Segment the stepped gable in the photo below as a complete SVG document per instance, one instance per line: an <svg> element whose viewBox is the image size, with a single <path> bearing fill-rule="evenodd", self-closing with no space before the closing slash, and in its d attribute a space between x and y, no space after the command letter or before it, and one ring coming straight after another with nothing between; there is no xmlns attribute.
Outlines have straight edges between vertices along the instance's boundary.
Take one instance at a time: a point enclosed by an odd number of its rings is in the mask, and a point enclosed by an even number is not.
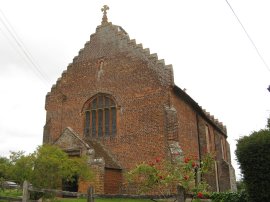
<svg viewBox="0 0 270 202"><path fill-rule="evenodd" d="M47 97L59 87L65 80L66 75L69 74L70 70L86 63L90 63L90 61L105 59L115 58L119 55L124 55L131 60L141 60L147 62L149 68L157 75L158 79L163 86L169 87L173 87L176 92L180 95L185 97L192 105L202 115L225 135L226 135L226 126L224 126L222 122L220 122L199 106L189 95L180 88L174 84L174 80L173 71L172 65L165 65L165 61L162 59L158 60L158 55L155 53L151 54L149 48L143 48L143 44L137 44L135 39L130 39L128 34L121 26L115 25L108 21L107 12L102 10L104 12L102 20L101 25L97 26L96 30L97 31L90 36L90 40L85 43L84 48L80 49L78 55L73 58L73 62L67 66L67 70L63 71L62 75L52 87L50 92L47 93ZM65 100L65 95L61 96L60 100Z"/></svg>
<svg viewBox="0 0 270 202"><path fill-rule="evenodd" d="M92 61L102 59L108 59L117 57L119 55L123 55L131 60L140 60L144 61L148 64L148 68L157 75L157 77L162 86L174 86L173 74L173 70L172 65L165 65L164 59L159 59L156 53L151 54L149 48L143 48L143 44L137 44L135 39L130 39L128 34L122 27L103 20L101 25L97 26L95 33L90 36L90 40L85 43L84 48L80 49L78 55L73 58L73 62L68 65L66 70L62 72L62 77L58 78L56 84L52 86L51 91L52 92L63 82L63 78L70 72L70 69L75 68L79 65L83 65ZM49 95L50 93L46 94Z"/></svg>
<svg viewBox="0 0 270 202"><path fill-rule="evenodd" d="M204 109L195 101L184 91L179 87L175 85L173 89L175 93L188 103L203 117L209 122L220 132L227 137L227 130L225 125L217 119Z"/></svg>

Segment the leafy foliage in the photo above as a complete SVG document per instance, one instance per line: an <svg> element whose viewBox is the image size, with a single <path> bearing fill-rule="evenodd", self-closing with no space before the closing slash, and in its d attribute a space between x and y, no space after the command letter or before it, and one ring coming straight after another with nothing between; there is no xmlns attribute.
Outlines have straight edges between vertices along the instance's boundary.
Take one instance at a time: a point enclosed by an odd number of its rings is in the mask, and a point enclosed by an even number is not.
<svg viewBox="0 0 270 202"><path fill-rule="evenodd" d="M87 164L86 157L80 158L69 158L67 154L57 147L53 146L45 145L44 146L38 147L37 151L34 153L35 159L34 163L34 167L31 181L34 186L40 188L48 188L55 189L60 187L63 179L71 181L74 180L73 176L75 175L80 176L80 180L85 180L90 179L92 173L90 173L90 169Z"/></svg>
<svg viewBox="0 0 270 202"><path fill-rule="evenodd" d="M0 157L0 178L5 179L9 178L8 177L8 176L10 165L9 159L5 157Z"/></svg>
<svg viewBox="0 0 270 202"><path fill-rule="evenodd" d="M19 152L11 152L10 161L11 165L10 166L9 175L10 179L12 179L14 180L21 185L22 185L25 180L29 180L31 177L33 171L34 161L34 157L32 154L28 155L25 155L23 151L22 153L21 151Z"/></svg>
<svg viewBox="0 0 270 202"><path fill-rule="evenodd" d="M2 191L0 191L0 196L11 197L17 197L22 196L22 190L18 189L6 189Z"/></svg>
<svg viewBox="0 0 270 202"><path fill-rule="evenodd" d="M74 180L74 176L79 176L81 181L88 180L92 177L92 173L89 167L87 162L87 158L84 156L80 158L69 158L67 154L59 148L55 146L43 145L44 146L39 146L35 152L26 156L23 152L12 152L9 159L1 157L0 160L0 178L5 179L11 179L21 184L26 180L30 181L32 185L38 188L48 188L55 189L61 187L62 181L64 179L68 181Z"/></svg>
<svg viewBox="0 0 270 202"><path fill-rule="evenodd" d="M168 194L172 190L179 186L184 188L186 192L193 193L195 200L202 199L207 192L208 185L204 182L195 182L196 174L201 174L206 173L213 163L213 159L210 154L206 155L204 161L200 162L194 157L179 158L172 161L162 160L160 158L156 158L155 160L148 163L144 162L138 165L133 169L128 172L126 176L128 181L138 186L139 192L143 193L152 192L150 191L158 192L163 195Z"/></svg>
<svg viewBox="0 0 270 202"><path fill-rule="evenodd" d="M237 188L237 192L242 192L246 191L246 186L242 178L241 180L237 181L236 184Z"/></svg>
<svg viewBox="0 0 270 202"><path fill-rule="evenodd" d="M242 171L247 191L251 201L257 202L265 201L269 201L270 197L270 129L264 129L257 132L253 132L250 136L246 136L239 139L237 144L236 155Z"/></svg>
<svg viewBox="0 0 270 202"><path fill-rule="evenodd" d="M237 192L239 193L235 192L215 192L211 194L210 197L212 200L212 202L246 202L248 201L246 192Z"/></svg>

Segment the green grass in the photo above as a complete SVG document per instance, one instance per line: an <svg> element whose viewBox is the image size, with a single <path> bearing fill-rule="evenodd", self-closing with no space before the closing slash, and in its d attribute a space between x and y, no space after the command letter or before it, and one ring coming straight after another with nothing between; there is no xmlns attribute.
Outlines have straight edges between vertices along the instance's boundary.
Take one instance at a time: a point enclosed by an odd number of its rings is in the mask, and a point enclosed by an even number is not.
<svg viewBox="0 0 270 202"><path fill-rule="evenodd" d="M118 198L112 199L108 198L106 199L95 199L95 202L151 202L151 200L149 199L126 199ZM16 197L21 196L22 196L22 191L20 190L7 190L7 189L3 191L0 191L0 196ZM55 201L60 202L85 202L88 200L81 198L59 198ZM0 202L2 202L1 199Z"/></svg>
<svg viewBox="0 0 270 202"><path fill-rule="evenodd" d="M119 199L115 198L117 199L95 199L95 202L150 202L151 200L135 199L125 199L117 198ZM86 199L69 199L65 198L67 199L60 199L60 202L86 202Z"/></svg>
<svg viewBox="0 0 270 202"><path fill-rule="evenodd" d="M22 195L22 190L12 189L5 189L4 191L0 190L0 196L13 197L23 196Z"/></svg>

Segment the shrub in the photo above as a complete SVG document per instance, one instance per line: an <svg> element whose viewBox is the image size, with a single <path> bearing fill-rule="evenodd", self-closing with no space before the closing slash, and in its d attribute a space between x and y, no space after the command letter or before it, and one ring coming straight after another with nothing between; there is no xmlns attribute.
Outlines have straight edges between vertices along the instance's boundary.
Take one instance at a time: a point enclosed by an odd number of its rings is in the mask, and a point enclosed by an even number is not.
<svg viewBox="0 0 270 202"><path fill-rule="evenodd" d="M246 202L248 201L246 192L242 191L244 192L235 193L237 192L221 192L217 193L217 192L212 193L210 197L212 200L212 202Z"/></svg>
<svg viewBox="0 0 270 202"><path fill-rule="evenodd" d="M237 144L236 155L242 171L243 177L250 200L253 202L270 201L270 129L265 129L257 132L253 132L250 136L246 136L239 139Z"/></svg>
<svg viewBox="0 0 270 202"><path fill-rule="evenodd" d="M201 162L195 157L183 157L176 158L170 161L164 159L156 158L155 160L148 162L149 163L144 162L138 165L133 169L128 172L126 176L128 181L129 182L137 185L139 192L144 193L158 192L163 195L167 194L178 186L182 187L186 193L192 194L194 202L204 198L208 192L207 189L208 185L205 181L197 182L196 179L196 174L202 174L207 173L213 164L213 158L212 154L207 154Z"/></svg>

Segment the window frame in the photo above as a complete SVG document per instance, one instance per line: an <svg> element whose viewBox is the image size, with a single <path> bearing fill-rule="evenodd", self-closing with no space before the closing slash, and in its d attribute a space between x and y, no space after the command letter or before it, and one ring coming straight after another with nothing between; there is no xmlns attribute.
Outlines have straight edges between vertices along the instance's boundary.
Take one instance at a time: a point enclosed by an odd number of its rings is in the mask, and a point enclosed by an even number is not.
<svg viewBox="0 0 270 202"><path fill-rule="evenodd" d="M227 146L226 139L223 137L221 137L221 145L222 159L227 162L228 161L227 154Z"/></svg>
<svg viewBox="0 0 270 202"><path fill-rule="evenodd" d="M108 138L115 137L117 133L117 116L118 118L117 111L117 105L114 98L111 95L102 93L98 93L88 100L85 104L83 110L83 123L84 121L83 127L84 137L89 138ZM87 114L89 114L89 119L87 119Z"/></svg>
<svg viewBox="0 0 270 202"><path fill-rule="evenodd" d="M208 125L206 123L205 127L205 131L206 145L206 152L209 153L211 152L211 138L210 129Z"/></svg>

